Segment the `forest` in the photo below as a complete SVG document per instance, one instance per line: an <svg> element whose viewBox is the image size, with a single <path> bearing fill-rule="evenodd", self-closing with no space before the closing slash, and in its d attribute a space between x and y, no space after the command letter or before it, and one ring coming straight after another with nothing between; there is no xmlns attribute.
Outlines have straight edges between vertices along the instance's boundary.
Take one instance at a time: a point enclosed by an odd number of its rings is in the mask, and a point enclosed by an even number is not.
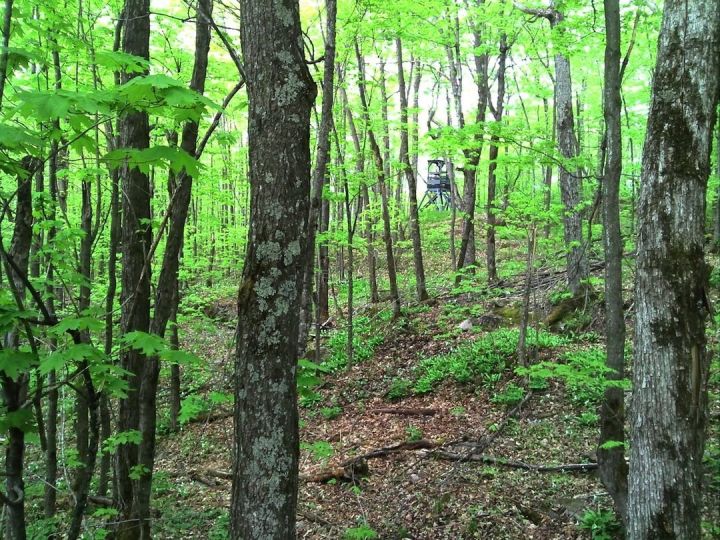
<svg viewBox="0 0 720 540"><path fill-rule="evenodd" d="M0 63L0 445L0 539L35 539L472 539L720 539L720 315L713 310L720 294L720 4L713 0L2 0Z"/></svg>

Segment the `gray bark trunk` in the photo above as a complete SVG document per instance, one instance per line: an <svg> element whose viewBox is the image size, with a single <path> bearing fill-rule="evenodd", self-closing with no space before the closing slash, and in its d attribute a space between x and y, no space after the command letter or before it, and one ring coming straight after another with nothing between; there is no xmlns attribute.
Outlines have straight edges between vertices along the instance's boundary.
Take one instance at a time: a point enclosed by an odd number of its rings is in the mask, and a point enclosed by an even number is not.
<svg viewBox="0 0 720 540"><path fill-rule="evenodd" d="M581 294L588 275L588 265L586 248L583 243L582 228L582 179L579 169L566 163L559 169L559 181L564 211L564 240L567 252L566 259L568 286L573 295ZM578 144L575 133L572 94L571 69L568 57L563 54L555 54L555 104L558 147L564 159L570 160L578 156ZM562 20L562 14L555 11L550 21L553 28Z"/></svg>
<svg viewBox="0 0 720 540"><path fill-rule="evenodd" d="M252 0L240 0L241 18L252 23L243 25L241 34L249 100L249 122L248 126L251 199L250 229L242 281L238 297L238 321L235 369L235 429L231 510L231 539L295 539L299 448L296 373L300 305L307 249L306 229L309 212L310 170L310 113L317 90L304 60L298 0L278 0L272 9Z"/></svg>
<svg viewBox="0 0 720 540"><path fill-rule="evenodd" d="M699 539L702 502L702 463L707 415L707 383L710 358L706 351L705 322L709 310L706 294L708 270L704 257L705 194L710 168L711 141L719 95L720 51L720 3L667 0L664 8L642 166L642 183L638 209L635 346L631 416L631 452L628 501L628 538L635 540L675 538L680 539Z"/></svg>
<svg viewBox="0 0 720 540"><path fill-rule="evenodd" d="M495 209L497 160L499 153L498 143L500 138L496 135L492 135L490 142L488 176L486 211L487 219L487 229L486 234L487 242L486 259L487 267L488 283L492 284L497 281L495 224L496 220ZM505 92L505 72L508 49L506 33L500 37L497 79L497 95L496 104L493 111L494 119L498 124L502 121Z"/></svg>

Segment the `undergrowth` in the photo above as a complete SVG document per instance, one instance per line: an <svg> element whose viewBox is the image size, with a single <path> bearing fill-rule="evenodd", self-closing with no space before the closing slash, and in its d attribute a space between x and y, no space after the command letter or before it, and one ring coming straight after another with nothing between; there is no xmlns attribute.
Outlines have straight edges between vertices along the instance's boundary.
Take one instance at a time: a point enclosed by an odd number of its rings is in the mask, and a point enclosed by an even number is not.
<svg viewBox="0 0 720 540"><path fill-rule="evenodd" d="M432 391L435 386L446 380L451 379L459 383L467 383L472 381L496 383L498 378L493 376L503 371L510 364L518 346L519 330L503 328L489 333L474 341L464 343L449 353L428 358L421 361L418 367L418 377L413 389L415 393L422 394ZM570 343L569 339L544 331L529 331L527 337L526 344L528 348L545 349L563 346Z"/></svg>

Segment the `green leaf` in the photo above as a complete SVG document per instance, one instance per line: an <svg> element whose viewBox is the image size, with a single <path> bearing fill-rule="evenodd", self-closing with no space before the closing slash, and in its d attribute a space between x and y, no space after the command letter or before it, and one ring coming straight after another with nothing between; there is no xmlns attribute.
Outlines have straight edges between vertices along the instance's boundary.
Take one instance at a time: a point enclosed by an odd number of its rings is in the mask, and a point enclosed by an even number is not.
<svg viewBox="0 0 720 540"><path fill-rule="evenodd" d="M59 335L69 331L82 331L86 330L90 332L97 332L104 329L104 323L98 318L87 316L82 316L78 317L74 316L67 316L52 328L52 332Z"/></svg>
<svg viewBox="0 0 720 540"><path fill-rule="evenodd" d="M138 445L142 440L142 435L140 431L136 430L129 430L120 432L107 438L103 443L102 450L105 453L114 453L119 446L127 444Z"/></svg>
<svg viewBox="0 0 720 540"><path fill-rule="evenodd" d="M153 165L166 168L178 173L184 170L193 177L198 176L200 171L199 162L179 147L163 146L154 146L154 147L140 150L124 148L111 151L105 154L103 160L112 168L117 168L126 163L131 168L136 168L147 175Z"/></svg>
<svg viewBox="0 0 720 540"><path fill-rule="evenodd" d="M156 355L168 349L168 345L164 339L156 335L140 331L134 331L128 333L121 337L121 344L126 347L141 351L144 355L149 356Z"/></svg>
<svg viewBox="0 0 720 540"><path fill-rule="evenodd" d="M174 364L186 366L199 366L203 364L202 359L191 353L185 351L169 349L161 350L158 355L161 360Z"/></svg>
<svg viewBox="0 0 720 540"><path fill-rule="evenodd" d="M609 440L599 446L600 449L604 449L607 450L620 447L625 447L626 445L627 444L621 441Z"/></svg>
<svg viewBox="0 0 720 540"><path fill-rule="evenodd" d="M65 366L68 362L85 360L100 361L106 360L106 355L94 346L82 343L80 344L73 344L62 350L57 350L52 352L40 362L40 373L47 374L54 370L59 370Z"/></svg>
<svg viewBox="0 0 720 540"><path fill-rule="evenodd" d="M141 73L149 68L149 61L141 57L118 51L97 51L95 54L95 61L97 65L105 67L113 71L124 71L127 73Z"/></svg>
<svg viewBox="0 0 720 540"><path fill-rule="evenodd" d="M23 408L16 411L7 413L1 416L0 417L0 432L8 432L12 427L20 430L24 433L29 433L35 430L34 415L31 408Z"/></svg>
<svg viewBox="0 0 720 540"><path fill-rule="evenodd" d="M37 356L31 352L25 352L14 349L5 349L0 352L0 372L2 372L10 378L16 380L21 374L26 372L32 367L37 365Z"/></svg>

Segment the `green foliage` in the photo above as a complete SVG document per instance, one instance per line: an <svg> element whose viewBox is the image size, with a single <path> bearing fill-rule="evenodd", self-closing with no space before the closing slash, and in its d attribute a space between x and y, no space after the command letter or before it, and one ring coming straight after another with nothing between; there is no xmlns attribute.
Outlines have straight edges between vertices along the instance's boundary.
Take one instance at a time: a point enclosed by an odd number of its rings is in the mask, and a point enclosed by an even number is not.
<svg viewBox="0 0 720 540"><path fill-rule="evenodd" d="M131 444L136 445L140 444L142 437L140 431L134 430L127 430L129 431L119 432L109 437L103 442L102 452L111 454L115 453L119 446L126 444Z"/></svg>
<svg viewBox="0 0 720 540"><path fill-rule="evenodd" d="M336 418L340 416L343 412L343 408L339 406L334 406L328 407L321 408L320 412L323 417L327 420L331 420Z"/></svg>
<svg viewBox="0 0 720 540"><path fill-rule="evenodd" d="M314 389L322 383L321 375L330 371L325 365L319 365L306 359L301 359L298 361L297 374L297 387L301 405L307 406L322 400L322 398Z"/></svg>
<svg viewBox="0 0 720 540"><path fill-rule="evenodd" d="M327 462L332 456L334 452L333 446L328 441L317 441L313 443L302 442L300 445L301 449L309 451L314 458L322 462Z"/></svg>
<svg viewBox="0 0 720 540"><path fill-rule="evenodd" d="M519 334L518 329L499 329L471 342L465 342L450 353L425 359L419 365L419 377L414 387L415 392L421 394L429 392L439 383L449 378L461 383L466 383L474 380L481 381L486 377L501 373L511 361L517 349ZM557 347L570 343L567 339L544 331L528 333L526 342L527 346L542 349Z"/></svg>
<svg viewBox="0 0 720 540"><path fill-rule="evenodd" d="M589 532L593 540L613 540L617 535L620 529L620 525L614 513L608 510L588 510L582 515L579 525L581 529Z"/></svg>
<svg viewBox="0 0 720 540"><path fill-rule="evenodd" d="M467 413L465 407L459 406L455 406L450 409L450 413L454 416L461 417L459 416L463 416Z"/></svg>
<svg viewBox="0 0 720 540"><path fill-rule="evenodd" d="M404 398L410 395L412 388L413 384L410 380L402 378L393 379L389 388L385 395L388 399L393 400L399 400Z"/></svg>
<svg viewBox="0 0 720 540"><path fill-rule="evenodd" d="M406 428L406 440L409 442L415 442L420 441L423 437L423 430L415 426L411 425Z"/></svg>
<svg viewBox="0 0 720 540"><path fill-rule="evenodd" d="M491 398L492 403L509 406L515 405L523 399L525 392L522 388L513 383L509 383L502 392L498 393Z"/></svg>
<svg viewBox="0 0 720 540"><path fill-rule="evenodd" d="M596 406L600 402L605 388L613 386L623 388L629 388L629 381L609 381L604 377L610 370L605 364L605 354L602 348L594 347L588 349L584 349L568 352L563 356L564 362L542 362L526 368L522 367L516 368L516 374L523 376L529 376L531 380L547 380L553 378L560 379L566 384L572 400L579 405L590 406Z"/></svg>
<svg viewBox="0 0 720 540"><path fill-rule="evenodd" d="M378 533L373 529L366 523L362 523L357 527L349 528L344 531L343 538L345 540L373 540L379 538Z"/></svg>
<svg viewBox="0 0 720 540"><path fill-rule="evenodd" d="M54 517L50 518L36 519L28 523L27 534L29 540L44 540L55 537L58 531L59 519L58 517Z"/></svg>
<svg viewBox="0 0 720 540"><path fill-rule="evenodd" d="M195 395L190 395L181 401L181 405L178 417L179 424L185 424L191 421L207 411L207 406L205 401L201 396Z"/></svg>
<svg viewBox="0 0 720 540"><path fill-rule="evenodd" d="M353 327L353 358L356 363L360 363L371 358L376 347L383 342L384 338L372 326L370 318L366 317L355 317ZM322 364L333 372L347 368L347 329L341 329L332 333L328 343L330 350L330 357Z"/></svg>

